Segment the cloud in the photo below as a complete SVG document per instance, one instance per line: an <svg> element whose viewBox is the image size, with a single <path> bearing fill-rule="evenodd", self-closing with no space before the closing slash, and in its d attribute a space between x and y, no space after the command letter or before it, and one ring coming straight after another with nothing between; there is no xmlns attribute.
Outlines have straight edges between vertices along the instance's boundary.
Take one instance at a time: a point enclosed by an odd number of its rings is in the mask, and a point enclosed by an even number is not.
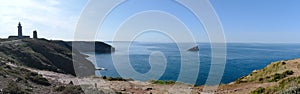
<svg viewBox="0 0 300 94"><path fill-rule="evenodd" d="M39 34L39 35L52 39L66 39L70 40L73 36L72 37L72 32L74 31L76 24L77 21L83 4L76 5L78 3L74 1L73 2L68 0L48 0L44 1L38 0L1 0L0 3L0 36L1 38L5 38L9 35L16 35L17 33L17 29L16 27L19 21L22 22L24 34L29 35L31 35L33 30L37 29ZM74 6L68 6L70 3L75 5L72 5ZM76 8L71 8L73 7L78 7Z"/></svg>

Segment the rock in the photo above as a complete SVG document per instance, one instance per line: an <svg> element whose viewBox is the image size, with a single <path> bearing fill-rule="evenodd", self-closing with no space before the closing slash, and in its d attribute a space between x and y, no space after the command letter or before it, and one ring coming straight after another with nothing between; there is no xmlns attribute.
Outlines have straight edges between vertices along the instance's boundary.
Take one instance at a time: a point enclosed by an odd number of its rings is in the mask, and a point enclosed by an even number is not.
<svg viewBox="0 0 300 94"><path fill-rule="evenodd" d="M143 90L148 91L154 89L150 87L146 87L144 88L143 89Z"/></svg>
<svg viewBox="0 0 300 94"><path fill-rule="evenodd" d="M187 50L189 51L199 51L199 50L198 46L196 46L194 47Z"/></svg>
<svg viewBox="0 0 300 94"><path fill-rule="evenodd" d="M71 82L70 80L69 85L74 85L72 80Z"/></svg>
<svg viewBox="0 0 300 94"><path fill-rule="evenodd" d="M124 88L122 88L121 91L126 91L126 89Z"/></svg>

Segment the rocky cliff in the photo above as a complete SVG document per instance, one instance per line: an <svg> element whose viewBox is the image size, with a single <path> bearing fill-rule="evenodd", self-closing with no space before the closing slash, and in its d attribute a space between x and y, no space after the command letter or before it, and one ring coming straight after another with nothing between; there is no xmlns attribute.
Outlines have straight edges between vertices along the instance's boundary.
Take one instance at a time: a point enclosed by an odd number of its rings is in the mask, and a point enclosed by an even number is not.
<svg viewBox="0 0 300 94"><path fill-rule="evenodd" d="M53 40L55 41L50 41L60 45L65 47L69 49L73 49L72 48L73 45L74 47L77 51L84 52L89 52L104 53L110 53L115 51L115 48L110 45L107 44L103 42L97 41L67 41Z"/></svg>
<svg viewBox="0 0 300 94"><path fill-rule="evenodd" d="M45 40L25 39L21 39L23 40L0 40L0 57L6 58L10 61L17 63L15 64L23 65L34 68L43 70L47 70L61 73L65 73L80 76L87 76L94 75L94 66L91 62L87 60L85 55L82 54L75 50L72 51L71 47L68 42L64 43L65 42L61 41L59 43L51 41ZM84 72L80 72L80 73L75 71L74 68L78 70L84 70ZM101 46L105 49L110 49L112 47L108 46L107 45L108 48L105 47L107 46ZM100 47L97 49L101 49Z"/></svg>

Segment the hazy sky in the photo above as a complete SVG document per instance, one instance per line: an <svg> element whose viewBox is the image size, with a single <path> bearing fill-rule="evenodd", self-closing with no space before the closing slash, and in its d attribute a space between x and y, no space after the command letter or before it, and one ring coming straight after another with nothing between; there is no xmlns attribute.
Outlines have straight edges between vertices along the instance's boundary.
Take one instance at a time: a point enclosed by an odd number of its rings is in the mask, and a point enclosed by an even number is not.
<svg viewBox="0 0 300 94"><path fill-rule="evenodd" d="M210 0L212 5L219 17L224 29L226 40L229 42L257 42L274 43L279 42L283 43L287 42L289 43L300 42L300 0ZM5 38L9 35L17 35L17 25L20 20L23 26L23 34L32 36L32 30L37 30L39 37L45 37L49 39L55 39L72 40L76 25L82 10L85 6L88 0L12 0L0 0L0 37ZM160 10L174 15L188 26L197 41L203 42L207 42L208 39L200 23L185 9L181 7L176 7L176 3L171 3L174 1L160 0L129 0L128 3L121 5L112 12L105 21L103 25L103 32L99 32L97 40L101 40L110 41L114 35L114 29L116 29L121 22L120 20L124 20L130 16L135 12L148 9L155 10ZM137 40L140 41L146 41L153 40L161 42L169 39L162 34L150 32L141 35ZM129 28L126 32L130 32Z"/></svg>

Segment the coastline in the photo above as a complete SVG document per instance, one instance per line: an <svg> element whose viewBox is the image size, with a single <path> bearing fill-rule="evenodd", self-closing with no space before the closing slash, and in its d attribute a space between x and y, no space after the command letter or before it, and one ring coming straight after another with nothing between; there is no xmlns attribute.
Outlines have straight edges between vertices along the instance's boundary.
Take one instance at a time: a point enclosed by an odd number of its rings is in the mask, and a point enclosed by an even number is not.
<svg viewBox="0 0 300 94"><path fill-rule="evenodd" d="M109 87L115 90L115 92L130 93L134 92L145 93L166 93L166 92L171 93L172 91L176 91L172 93L184 92L193 93L191 94L200 93L214 93L218 94L225 93L250 93L254 91L259 88L271 88L276 86L282 80L284 81L284 79L281 79L279 81L275 82L252 82L252 81L240 83L239 81L248 77L252 77L250 76L254 74L252 73L257 73L262 72L266 70L271 70L267 67L272 66L275 64L284 62L288 65L281 65L286 67L293 68L294 74L290 76L288 75L284 78L286 79L291 77L295 77L300 76L300 70L299 72L289 64L299 64L300 66L300 58L295 58L297 59L276 61L271 63L263 68L264 69L254 70L249 74L238 79L230 83L226 84L221 84L217 87L220 87L215 91L203 91L204 86L205 87L215 87L213 86L207 86L203 85L197 86L191 84L178 82L171 84L154 84L153 82L149 81L139 81L135 80L125 81L108 81L104 79L104 82L109 83L108 85L104 85L100 86L102 88ZM282 73L282 71L274 71L270 74ZM113 85L121 85L119 84L125 85L121 87L123 88L118 87L118 88ZM91 78L98 79L102 79L102 77L93 77ZM181 87L174 90L174 86L178 87L176 86ZM267 75L261 75L262 78ZM141 88L133 88L135 87L143 87ZM280 92L275 90L274 90L274 92ZM270 93L273 90L269 90ZM149 88L147 89L142 89L144 88ZM164 83L163 80L162 83Z"/></svg>

